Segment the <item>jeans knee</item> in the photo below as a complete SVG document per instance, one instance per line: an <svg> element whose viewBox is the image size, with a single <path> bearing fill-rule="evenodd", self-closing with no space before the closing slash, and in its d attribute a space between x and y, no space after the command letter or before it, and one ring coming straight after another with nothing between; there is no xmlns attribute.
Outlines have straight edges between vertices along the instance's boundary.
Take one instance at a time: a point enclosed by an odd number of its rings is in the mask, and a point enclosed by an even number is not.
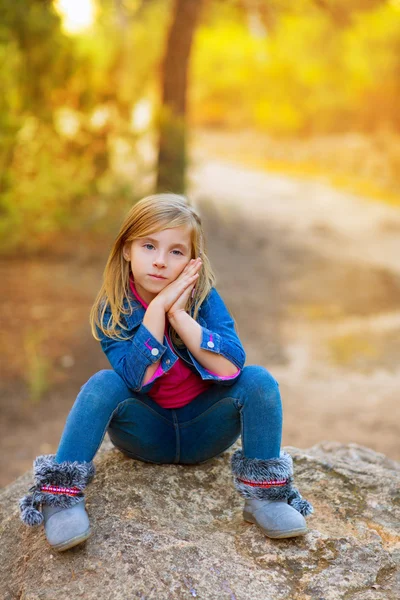
<svg viewBox="0 0 400 600"><path fill-rule="evenodd" d="M259 389L264 391L279 392L279 383L265 367L257 365L249 365L244 368L240 377L243 381L243 376L245 380L246 387L250 387L253 389Z"/></svg>
<svg viewBox="0 0 400 600"><path fill-rule="evenodd" d="M268 370L261 366L255 365L251 365L244 368L240 377L243 388L241 404L242 405L248 401L253 405L259 405L259 408L267 409L269 411L281 412L281 398L278 383Z"/></svg>
<svg viewBox="0 0 400 600"><path fill-rule="evenodd" d="M114 403L115 396L118 396L124 399L129 397L129 392L122 378L112 369L105 369L97 372L89 378L87 382L82 386L78 397L85 398L95 396L97 402L109 402Z"/></svg>
<svg viewBox="0 0 400 600"><path fill-rule="evenodd" d="M124 383L122 379L114 370L110 369L103 369L93 374L82 387L86 387L87 386L93 388L97 387L101 389L105 387L114 386L119 384Z"/></svg>

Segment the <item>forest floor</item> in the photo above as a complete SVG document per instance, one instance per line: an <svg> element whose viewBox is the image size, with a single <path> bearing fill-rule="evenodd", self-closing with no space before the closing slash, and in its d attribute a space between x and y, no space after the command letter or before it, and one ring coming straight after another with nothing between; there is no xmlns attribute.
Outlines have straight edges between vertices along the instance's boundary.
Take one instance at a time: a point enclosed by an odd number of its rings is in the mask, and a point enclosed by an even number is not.
<svg viewBox="0 0 400 600"><path fill-rule="evenodd" d="M334 190L324 180L307 180L273 174L223 159L206 135L193 139L189 191L203 217L209 255L217 276L217 286L233 314L247 352L247 364L263 364L279 380L284 408L283 444L306 448L322 440L360 443L399 460L400 409L397 396L400 385L400 209ZM97 370L110 367L97 342L91 336L88 321L89 310L97 293L110 243L95 248L88 239L74 245L74 251L58 249L49 257L0 259L0 275L4 291L0 300L3 356L0 393L1 424L0 485L6 485L31 467L35 455L55 451L69 410L82 384Z"/></svg>

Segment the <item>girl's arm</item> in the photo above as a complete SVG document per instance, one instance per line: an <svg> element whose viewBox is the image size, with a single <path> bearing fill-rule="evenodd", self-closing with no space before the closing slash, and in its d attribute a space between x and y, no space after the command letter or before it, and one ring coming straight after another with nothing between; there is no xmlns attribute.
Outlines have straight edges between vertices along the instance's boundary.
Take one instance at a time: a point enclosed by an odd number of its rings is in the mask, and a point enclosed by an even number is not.
<svg viewBox="0 0 400 600"><path fill-rule="evenodd" d="M147 308L141 323L130 314L130 328L139 325L133 336L122 340L109 337L98 328L97 329L102 348L114 370L120 375L128 387L136 391L140 391L154 379L168 370L167 365L173 364L178 359L169 347L163 345L165 325L166 311L184 291L190 285L196 280L198 267L195 262L191 261L176 280L165 288L166 291L160 292ZM111 317L109 309L103 316L103 323L106 330ZM133 319L135 325L131 324Z"/></svg>
<svg viewBox="0 0 400 600"><path fill-rule="evenodd" d="M193 361L202 378L209 380L216 380L226 385L232 385L242 370L246 359L246 355L242 344L237 334L234 321L222 298L214 287L200 307L196 321L179 306L172 306L168 313L168 317L171 323L184 342Z"/></svg>
<svg viewBox="0 0 400 600"><path fill-rule="evenodd" d="M230 377L237 373L238 367L220 354L213 353L200 347L202 339L202 328L186 311L180 310L169 316L170 323L185 344L188 349L202 366L206 369L213 372L221 377Z"/></svg>
<svg viewBox="0 0 400 600"><path fill-rule="evenodd" d="M143 319L143 323L153 336L163 345L165 323L165 312L162 306L158 305L157 303L151 302L147 308ZM161 359L160 359L146 369L142 385L146 385L153 377L159 367Z"/></svg>

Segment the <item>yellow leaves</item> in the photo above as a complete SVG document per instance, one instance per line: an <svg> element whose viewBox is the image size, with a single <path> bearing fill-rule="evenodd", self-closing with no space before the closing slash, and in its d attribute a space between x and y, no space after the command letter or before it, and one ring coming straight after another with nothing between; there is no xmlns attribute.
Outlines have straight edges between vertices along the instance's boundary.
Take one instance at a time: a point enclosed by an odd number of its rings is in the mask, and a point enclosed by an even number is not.
<svg viewBox="0 0 400 600"><path fill-rule="evenodd" d="M272 133L276 132L281 134L290 133L302 128L302 117L300 113L293 104L285 103L276 103L260 102L255 104L254 111L254 117L261 128Z"/></svg>
<svg viewBox="0 0 400 600"><path fill-rule="evenodd" d="M367 117L364 109L376 92L381 99L382 85L397 78L399 66L400 27L399 10L400 2L393 2L370 11L354 12L347 27L339 27L328 13L308 6L307 10L282 12L276 20L275 29L264 36L254 36L245 21L236 16L216 18L199 28L193 53L190 94L191 106L191 122L197 125L217 124L221 126L250 127L260 128L274 134L342 131L351 127L366 127L371 118L370 112L374 113L374 106L369 107ZM372 124L385 117L379 111L387 113L380 99L376 106ZM388 118L395 121L394 109L390 108ZM396 88L389 93L396 95Z"/></svg>

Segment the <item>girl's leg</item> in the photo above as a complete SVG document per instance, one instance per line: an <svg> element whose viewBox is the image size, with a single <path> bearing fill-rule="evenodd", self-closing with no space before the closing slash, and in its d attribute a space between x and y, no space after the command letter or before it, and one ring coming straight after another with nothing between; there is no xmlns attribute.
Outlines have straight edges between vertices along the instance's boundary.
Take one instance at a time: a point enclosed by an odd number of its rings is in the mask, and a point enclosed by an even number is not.
<svg viewBox="0 0 400 600"><path fill-rule="evenodd" d="M85 540L90 534L90 527L84 501L84 490L93 477L95 470L92 460L100 446L109 423L118 406L132 394L118 375L113 370L104 370L95 374L82 387L68 417L62 436L57 455L44 455L37 457L34 463L34 471L35 485L30 489L31 493L20 500L21 517L24 523L34 526L44 522L46 536L51 546L57 550L65 550Z"/></svg>
<svg viewBox="0 0 400 600"><path fill-rule="evenodd" d="M100 446L112 417L119 405L134 394L126 385L120 376L114 370L101 370L93 375L82 387L68 416L55 459L57 463L68 461L88 462L92 460Z"/></svg>
<svg viewBox="0 0 400 600"><path fill-rule="evenodd" d="M254 365L245 368L240 376L237 387L234 391L236 401L235 405L239 409L241 422L241 429L243 453L247 458L268 459L279 457L280 453L282 433L282 405L278 382L273 377L264 367Z"/></svg>
<svg viewBox="0 0 400 600"><path fill-rule="evenodd" d="M108 434L113 444L125 454L137 460L159 464L165 464L176 463L179 452L179 436L178 425L174 416L174 410L162 408L147 395L139 397L132 397L121 403L115 412L108 428Z"/></svg>
<svg viewBox="0 0 400 600"><path fill-rule="evenodd" d="M231 446L241 434L243 451L246 457L264 459L279 457L282 431L282 407L278 383L267 370L259 366L246 366L239 377L232 386L214 385L200 395L188 405L176 410L180 431L181 463L194 463L203 462L219 454Z"/></svg>
<svg viewBox="0 0 400 600"><path fill-rule="evenodd" d="M242 435L242 450L238 450L233 454L231 463L235 487L246 500L243 515L245 520L257 524L266 535L273 538L293 537L304 534L307 530L304 516L312 512L312 507L292 485L293 465L290 455L280 450L282 425L282 409L278 384L265 368L258 366L247 366L233 386L228 387L218 386L207 391L190 404L178 410L181 433L182 462L203 461L228 447L235 441L238 428ZM225 448L221 447L221 443L226 444Z"/></svg>

